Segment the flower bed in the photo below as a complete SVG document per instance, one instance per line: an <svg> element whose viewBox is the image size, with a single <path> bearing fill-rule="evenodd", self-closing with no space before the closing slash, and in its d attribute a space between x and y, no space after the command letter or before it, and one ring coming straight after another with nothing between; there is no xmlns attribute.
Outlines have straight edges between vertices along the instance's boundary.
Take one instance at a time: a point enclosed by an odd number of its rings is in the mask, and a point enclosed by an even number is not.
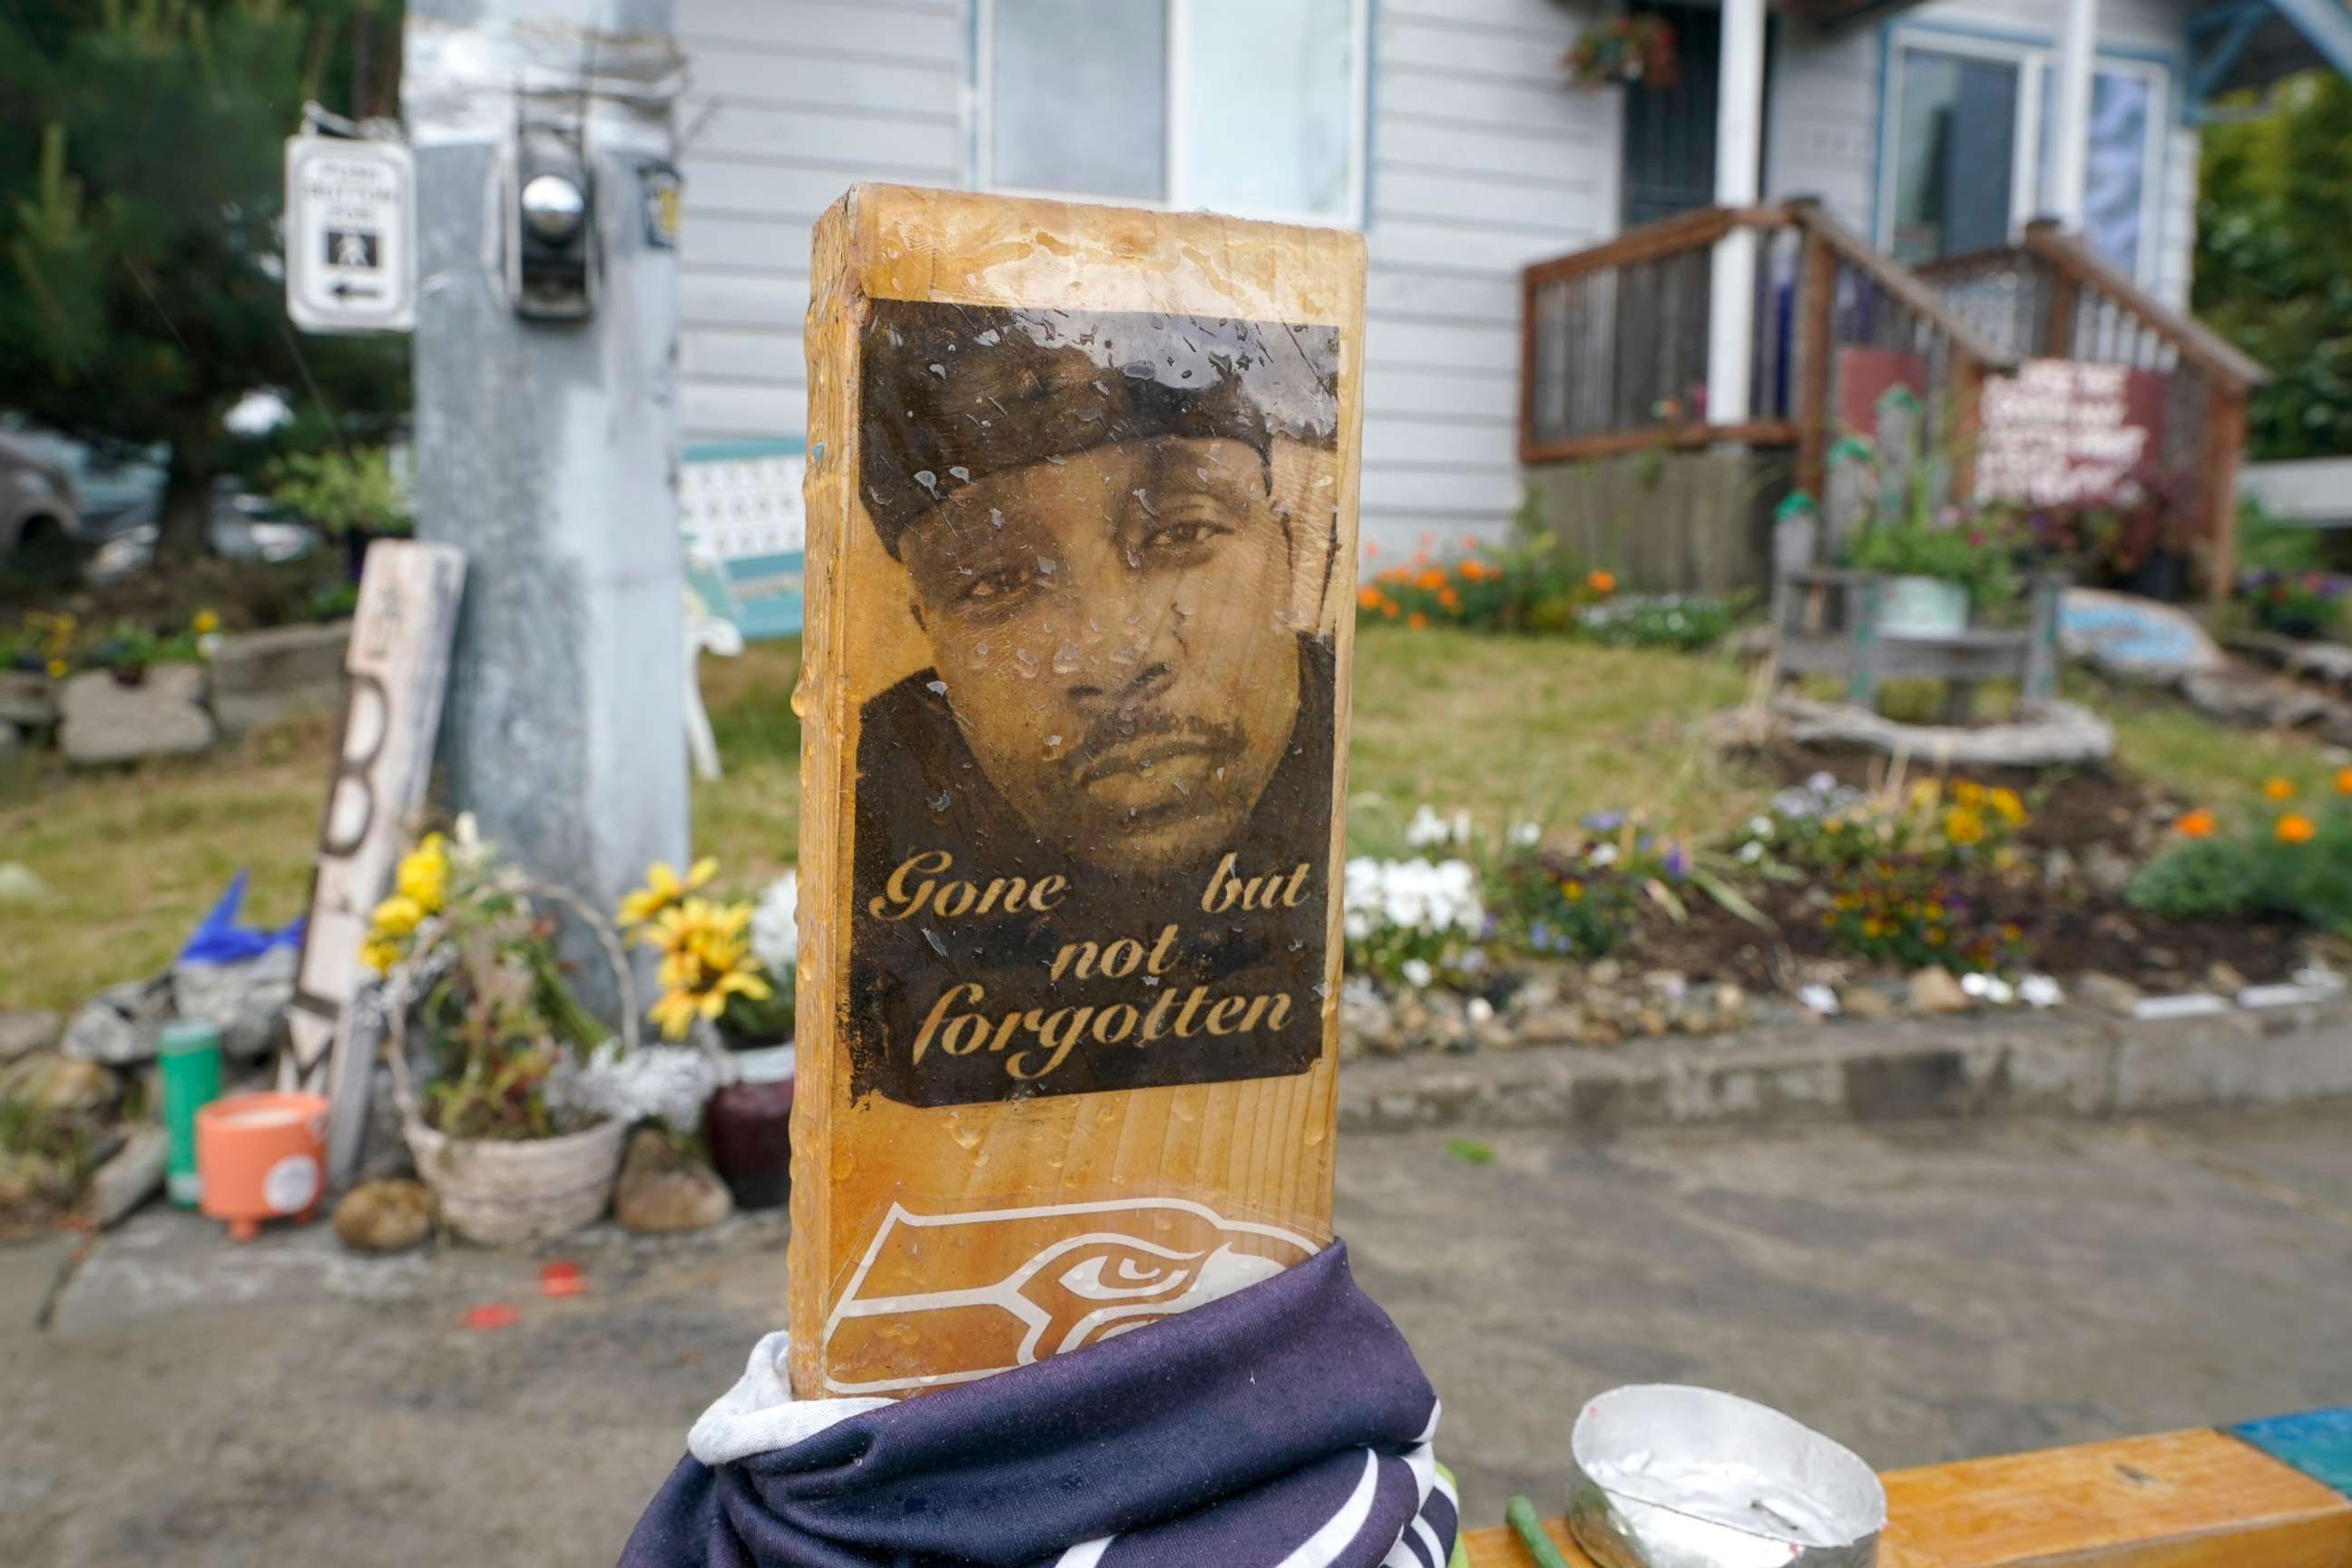
<svg viewBox="0 0 2352 1568"><path fill-rule="evenodd" d="M2046 1005L2085 985L2111 997L2284 982L2310 964L2315 941L2352 932L2352 768L2321 799L2297 800L2283 780L2261 821L2230 825L2121 775L1888 777L1862 761L1790 752L1765 759L1788 781L1763 809L1727 832L1678 832L1633 814L1603 812L1548 832L1522 823L1494 836L1424 805L1405 827L1406 859L1351 861L1347 880L1348 956L1360 1019L1374 992L1393 1005L1398 1034L1442 1045L1478 1043L1487 1021L1526 1005L1525 993L1577 997L1589 1044L1633 1035L1736 1028L1759 993L1785 996L1815 1012L1947 1008L2002 1002Z"/></svg>

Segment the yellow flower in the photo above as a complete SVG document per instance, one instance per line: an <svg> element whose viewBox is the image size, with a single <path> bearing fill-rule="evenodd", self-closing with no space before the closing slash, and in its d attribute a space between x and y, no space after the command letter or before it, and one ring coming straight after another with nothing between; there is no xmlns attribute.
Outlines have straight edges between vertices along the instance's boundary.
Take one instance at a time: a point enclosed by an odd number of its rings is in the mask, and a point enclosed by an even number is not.
<svg viewBox="0 0 2352 1568"><path fill-rule="evenodd" d="M192 631L200 636L205 636L219 632L221 626L221 619L215 610L205 608L195 613L190 624Z"/></svg>
<svg viewBox="0 0 2352 1568"><path fill-rule="evenodd" d="M2006 787L1998 787L1990 792L1988 798L1996 814L2012 827L2021 825L2027 815L2021 800L2016 791Z"/></svg>
<svg viewBox="0 0 2352 1568"><path fill-rule="evenodd" d="M1974 806L1983 803L1987 795L1982 785L1969 780L1962 779L1953 783L1951 789L1954 799L1962 805Z"/></svg>
<svg viewBox="0 0 2352 1568"><path fill-rule="evenodd" d="M1563 880L1559 886L1563 898L1570 901L1578 901L1583 897L1584 889L1580 881L1571 879Z"/></svg>
<svg viewBox="0 0 2352 1568"><path fill-rule="evenodd" d="M444 841L439 834L430 834L397 865L394 886L399 895L415 902L426 914L437 912L446 902L449 868Z"/></svg>
<svg viewBox="0 0 2352 1568"><path fill-rule="evenodd" d="M50 679L62 679L68 675L70 667L65 659L54 658L47 662L47 672Z"/></svg>
<svg viewBox="0 0 2352 1568"><path fill-rule="evenodd" d="M1954 805L1945 813L1943 823L1945 836L1955 846L1965 847L1976 845L1983 839L1985 829L1981 816L1972 808Z"/></svg>
<svg viewBox="0 0 2352 1568"><path fill-rule="evenodd" d="M2273 776L2265 780L2262 787L2262 793L2266 800L2275 803L2284 802L2294 795L2295 788L2292 782L2281 776Z"/></svg>
<svg viewBox="0 0 2352 1568"><path fill-rule="evenodd" d="M2282 844L2299 845L2307 842L2315 837L2316 829L2311 819L2299 814L2290 813L2280 816L2273 826L2275 836Z"/></svg>
<svg viewBox="0 0 2352 1568"><path fill-rule="evenodd" d="M380 938L399 938L412 933L425 917L426 911L417 900L406 896L396 894L375 905L371 916L373 936Z"/></svg>
<svg viewBox="0 0 2352 1568"><path fill-rule="evenodd" d="M719 871L716 858L705 858L692 863L683 879L669 863L656 861L647 868L645 888L623 896L617 910L618 922L625 928L646 924L687 895L709 882Z"/></svg>
<svg viewBox="0 0 2352 1568"><path fill-rule="evenodd" d="M379 976L387 974L401 957L401 949L396 942L381 939L371 939L362 944L360 954L361 963Z"/></svg>
<svg viewBox="0 0 2352 1568"><path fill-rule="evenodd" d="M698 1000L694 994L683 990L672 990L662 995L648 1010L648 1018L657 1026L665 1038L680 1039L687 1035L698 1011Z"/></svg>

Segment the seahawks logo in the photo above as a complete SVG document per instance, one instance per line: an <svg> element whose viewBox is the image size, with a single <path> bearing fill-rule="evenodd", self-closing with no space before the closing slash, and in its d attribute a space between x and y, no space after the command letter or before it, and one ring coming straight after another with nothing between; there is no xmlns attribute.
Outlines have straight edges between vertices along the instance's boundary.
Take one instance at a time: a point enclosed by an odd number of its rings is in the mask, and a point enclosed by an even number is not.
<svg viewBox="0 0 2352 1568"><path fill-rule="evenodd" d="M894 1205L830 1313L825 1331L827 1391L838 1394L890 1394L970 1381L1083 1347L1226 1295L1278 1273L1313 1255L1318 1244L1287 1229L1228 1220L1197 1203L1159 1198L926 1216ZM908 1373L910 1359L929 1370Z"/></svg>

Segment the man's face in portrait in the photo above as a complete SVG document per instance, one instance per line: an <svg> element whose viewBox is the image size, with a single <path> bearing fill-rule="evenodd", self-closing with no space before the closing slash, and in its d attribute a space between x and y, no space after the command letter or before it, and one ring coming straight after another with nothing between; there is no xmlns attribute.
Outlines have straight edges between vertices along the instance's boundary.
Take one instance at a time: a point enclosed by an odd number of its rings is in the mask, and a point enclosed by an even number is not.
<svg viewBox="0 0 2352 1568"><path fill-rule="evenodd" d="M1032 829L1106 869L1155 874L1203 859L1236 837L1282 760L1299 709L1298 650L1291 606L1294 539L1269 490L1267 457L1243 440L1165 435L1100 445L1005 468L960 488L905 533L901 550L950 710L989 780Z"/></svg>

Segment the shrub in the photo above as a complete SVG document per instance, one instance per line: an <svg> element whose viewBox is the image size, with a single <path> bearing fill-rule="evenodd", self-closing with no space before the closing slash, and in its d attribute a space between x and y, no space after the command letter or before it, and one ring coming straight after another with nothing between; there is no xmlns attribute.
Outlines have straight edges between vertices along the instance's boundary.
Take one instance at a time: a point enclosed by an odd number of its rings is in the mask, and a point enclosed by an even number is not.
<svg viewBox="0 0 2352 1568"><path fill-rule="evenodd" d="M1735 618L1735 607L1722 600L1701 596L1675 595L1626 595L1585 606L1577 613L1577 631L1587 639L1609 647L1668 647L1687 651L1711 646L1727 634Z"/></svg>
<svg viewBox="0 0 2352 1568"><path fill-rule="evenodd" d="M2141 868L2126 889L2126 902L2133 908L2168 919L2229 918L2251 912L2262 904L2262 875L2256 856L2241 841L2190 837L2174 845Z"/></svg>

